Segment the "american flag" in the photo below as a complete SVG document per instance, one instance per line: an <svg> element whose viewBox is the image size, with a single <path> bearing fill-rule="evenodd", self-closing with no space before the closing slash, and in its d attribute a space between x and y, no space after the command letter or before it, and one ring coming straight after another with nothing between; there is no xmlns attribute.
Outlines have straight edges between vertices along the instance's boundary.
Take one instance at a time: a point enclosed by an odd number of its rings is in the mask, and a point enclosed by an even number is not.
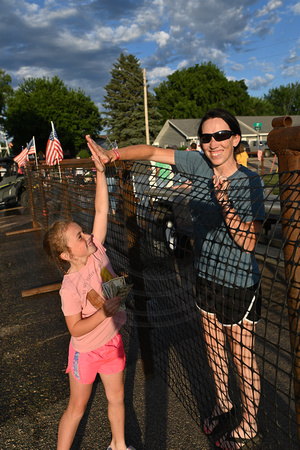
<svg viewBox="0 0 300 450"><path fill-rule="evenodd" d="M61 161L62 161L63 157L63 151L59 140L56 132L53 125L53 130L50 134L47 145L46 150L46 164L48 165L52 165L56 164Z"/></svg>
<svg viewBox="0 0 300 450"><path fill-rule="evenodd" d="M18 167L21 167L25 165L28 160L28 151L27 147L23 149L20 154L15 157L14 160L18 165Z"/></svg>
<svg viewBox="0 0 300 450"><path fill-rule="evenodd" d="M28 154L28 155L33 154L35 154L36 151L35 150L34 138L33 137L27 146Z"/></svg>

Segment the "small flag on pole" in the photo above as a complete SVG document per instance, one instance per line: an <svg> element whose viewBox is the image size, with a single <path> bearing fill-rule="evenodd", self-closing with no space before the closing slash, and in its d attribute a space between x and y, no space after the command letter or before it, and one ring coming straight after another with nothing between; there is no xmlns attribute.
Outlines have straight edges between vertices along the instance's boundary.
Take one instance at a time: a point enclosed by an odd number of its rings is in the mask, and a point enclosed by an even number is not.
<svg viewBox="0 0 300 450"><path fill-rule="evenodd" d="M28 154L28 155L33 154L35 154L36 153L35 146L34 138L33 137L27 146Z"/></svg>
<svg viewBox="0 0 300 450"><path fill-rule="evenodd" d="M19 168L26 165L26 163L28 160L28 150L26 146L20 153L20 154L15 157L14 160L17 163Z"/></svg>
<svg viewBox="0 0 300 450"><path fill-rule="evenodd" d="M34 135L30 142L27 146L28 151L28 155L34 154L35 156L35 160L37 168L38 166L38 161L37 157L35 141L35 138Z"/></svg>
<svg viewBox="0 0 300 450"><path fill-rule="evenodd" d="M52 132L51 132L47 143L46 152L46 164L49 165L53 165L59 163L63 158L63 151L61 145L54 127L53 122L51 122L52 128Z"/></svg>

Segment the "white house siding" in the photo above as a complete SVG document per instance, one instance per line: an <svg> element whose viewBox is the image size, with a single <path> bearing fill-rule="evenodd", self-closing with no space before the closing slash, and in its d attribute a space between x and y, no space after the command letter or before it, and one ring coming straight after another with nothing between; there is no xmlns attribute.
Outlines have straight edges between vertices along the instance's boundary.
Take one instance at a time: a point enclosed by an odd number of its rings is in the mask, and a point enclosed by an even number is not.
<svg viewBox="0 0 300 450"><path fill-rule="evenodd" d="M179 147L183 145L189 146L192 141L198 143L197 132L201 119L169 119L164 125L162 129L152 144L161 147L173 146L175 145ZM242 139L246 140L250 143L253 141L257 141L257 131L254 130L254 123L258 122L262 124L259 134L259 140L263 141L267 140L267 136L272 129L272 120L277 116L236 116L240 124L242 133ZM291 117L293 121L292 126L300 126L300 115L292 116Z"/></svg>

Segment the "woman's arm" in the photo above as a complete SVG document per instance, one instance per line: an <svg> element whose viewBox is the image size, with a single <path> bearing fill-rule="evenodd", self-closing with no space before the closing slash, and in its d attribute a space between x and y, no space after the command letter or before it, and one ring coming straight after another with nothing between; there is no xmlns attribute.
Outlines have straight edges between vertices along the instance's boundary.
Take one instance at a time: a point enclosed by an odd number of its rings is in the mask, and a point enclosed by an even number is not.
<svg viewBox="0 0 300 450"><path fill-rule="evenodd" d="M168 164L173 165L175 164L175 151L172 149L167 149L159 148L144 144L130 146L126 147L117 150L105 150L97 144L87 135L86 137L89 149L97 154L104 164L115 161L118 159L123 160L139 161L146 160L159 162Z"/></svg>
<svg viewBox="0 0 300 450"><path fill-rule="evenodd" d="M250 252L254 250L262 225L262 221L258 220L247 222L243 222L231 203L228 197L228 190L230 182L224 177L215 175L213 180L215 189L215 194L220 206L225 222L232 237L236 243L246 251Z"/></svg>
<svg viewBox="0 0 300 450"><path fill-rule="evenodd" d="M254 249L262 226L262 222L260 221L243 222L235 210L230 204L230 202L226 203L228 204L224 203L221 206L222 211L225 222L234 241L247 252L252 252Z"/></svg>
<svg viewBox="0 0 300 450"><path fill-rule="evenodd" d="M114 297L114 298L106 300L101 308L92 315L86 318L82 318L82 314L80 313L70 316L65 316L66 323L68 328L71 335L75 337L79 337L85 335L93 330L101 323L107 318L112 316L117 313L120 305L121 299L120 297Z"/></svg>

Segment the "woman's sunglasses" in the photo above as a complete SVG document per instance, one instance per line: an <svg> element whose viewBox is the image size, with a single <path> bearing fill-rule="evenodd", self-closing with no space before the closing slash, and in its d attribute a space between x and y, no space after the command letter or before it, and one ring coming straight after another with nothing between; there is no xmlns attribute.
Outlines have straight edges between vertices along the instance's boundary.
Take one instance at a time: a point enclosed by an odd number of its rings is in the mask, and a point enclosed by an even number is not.
<svg viewBox="0 0 300 450"><path fill-rule="evenodd" d="M203 144L208 144L211 140L212 136L216 141L220 142L221 141L227 140L232 136L236 134L230 130L223 130L210 134L202 134L200 138L200 143Z"/></svg>

